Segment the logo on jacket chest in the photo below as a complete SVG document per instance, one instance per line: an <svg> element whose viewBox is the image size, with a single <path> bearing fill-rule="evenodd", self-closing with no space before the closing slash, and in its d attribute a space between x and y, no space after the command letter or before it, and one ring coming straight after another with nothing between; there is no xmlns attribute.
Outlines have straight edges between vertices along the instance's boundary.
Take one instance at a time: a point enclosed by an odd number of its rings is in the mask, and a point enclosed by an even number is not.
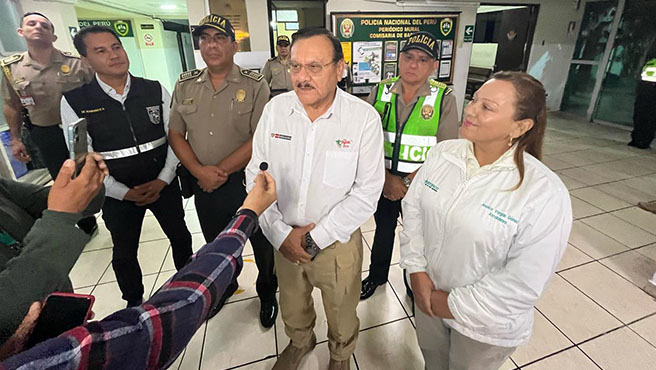
<svg viewBox="0 0 656 370"><path fill-rule="evenodd" d="M150 107L146 107L147 112L150 120L152 124L160 124L161 122L161 116L159 106L152 106Z"/></svg>

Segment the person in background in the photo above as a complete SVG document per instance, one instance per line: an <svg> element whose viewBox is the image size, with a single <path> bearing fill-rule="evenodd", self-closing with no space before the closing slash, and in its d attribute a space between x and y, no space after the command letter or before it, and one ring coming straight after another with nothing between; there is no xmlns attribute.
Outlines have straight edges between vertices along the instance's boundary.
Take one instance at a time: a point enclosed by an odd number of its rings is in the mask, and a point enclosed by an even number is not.
<svg viewBox="0 0 656 370"><path fill-rule="evenodd" d="M652 50L651 55L643 67L641 73L641 79L638 83L636 91L636 97L634 105L634 117L633 115L634 128L631 134L631 140L627 145L642 149L649 149L656 133L656 50ZM652 49L656 49L656 43Z"/></svg>
<svg viewBox="0 0 656 370"><path fill-rule="evenodd" d="M316 318L312 297L313 288L320 289L328 323L329 370L349 369L349 360L355 348L359 331L359 322L356 309L359 299L363 249L360 227L373 213L383 186L384 177L382 129L378 113L367 103L337 88L337 82L341 79L345 64L340 43L330 32L322 28L307 28L294 33L291 50L290 69L295 90L275 97L266 105L253 139L253 154L247 169L247 186L251 186L261 162L266 161L273 176L278 178L278 201L262 215L261 222L264 233L274 246L276 270L280 284L281 314L290 343L282 352L275 365L274 370L296 370L302 358L316 346L316 338L313 329Z"/></svg>
<svg viewBox="0 0 656 370"><path fill-rule="evenodd" d="M271 95L275 96L282 93L293 90L289 69L290 41L288 36L284 35L277 36L276 46L277 56L267 60L262 70L265 79L269 84Z"/></svg>
<svg viewBox="0 0 656 370"><path fill-rule="evenodd" d="M397 220L401 211L401 202L421 165L424 161L429 150L440 141L458 138L458 117L455 97L451 94L452 90L443 83L430 79L438 65L439 45L434 36L426 32L418 32L408 37L405 47L401 51L399 62L399 76L382 82L373 88L366 101L374 106L382 118L382 125L385 136L384 148L385 156L385 184L374 216L376 227L371 254L371 261L368 275L362 282L360 299L364 300L373 295L377 287L387 282L393 250Z"/></svg>
<svg viewBox="0 0 656 370"><path fill-rule="evenodd" d="M142 303L144 291L138 257L139 242L144 219L147 209L151 211L171 243L171 249L176 269L181 269L192 255L192 237L186 226L180 186L176 178L177 159L167 142L170 100L170 95L159 82L132 76L129 72L129 60L118 36L112 29L100 26L91 26L80 30L73 39L77 50L96 72L96 77L89 83L65 93L61 101L62 122L65 130L83 116L87 121L89 150L98 152L105 160L110 172L105 182L107 193L102 216L111 235L113 244L112 264L122 295L128 306L135 306Z"/></svg>
<svg viewBox="0 0 656 370"><path fill-rule="evenodd" d="M184 350L194 334L213 310L229 285L240 272L243 265L242 254L247 238L258 229L258 217L276 200L276 187L273 178L265 172L259 172L254 186L233 218L217 238L200 249L188 264L167 281L153 296L141 305L117 311L104 319L79 326L55 338L43 342L30 349L0 363L0 370L36 368L41 370L52 369L92 369L96 370L155 369L167 369ZM36 324L34 319L24 321L25 330L29 331ZM234 340L238 340L237 332Z"/></svg>
<svg viewBox="0 0 656 370"><path fill-rule="evenodd" d="M26 40L28 51L2 59L3 78L1 92L4 101L3 112L10 129L12 154L15 158L23 162L28 162L30 157L21 139L22 111L27 110L31 124L28 128L30 139L36 144L41 158L53 179L57 177L58 171L69 155L62 131L59 105L63 92L79 87L93 78L93 70L76 55L56 49L53 44L57 38L53 24L43 13L30 12L23 14L18 34ZM79 221L79 227L90 235L97 229L95 216L89 216Z"/></svg>
<svg viewBox="0 0 656 370"><path fill-rule="evenodd" d="M103 179L108 175L107 167L98 154L87 155L85 164L79 176L71 180L75 167L72 160L65 161L52 187L43 187L0 178L0 296L5 304L0 305L0 360L20 351L30 335L21 324L24 317L33 318L40 312L40 302L53 292L58 291L73 292L68 275L91 236L76 226L76 222L86 215L98 213L104 201Z"/></svg>
<svg viewBox="0 0 656 370"><path fill-rule="evenodd" d="M171 145L181 162L190 174L196 210L205 241L210 242L226 226L246 196L244 184L244 169L251 156L252 137L264 106L269 100L269 89L261 74L240 67L233 62L238 46L233 28L228 19L219 15L211 14L202 19L194 34L199 40L200 53L208 68L200 70L193 70L182 73L175 87L172 105L169 137ZM272 328L278 313L278 304L275 296L278 285L274 269L273 247L259 229L250 237L258 272L256 288L260 301L260 322L264 328ZM226 300L234 294L239 286L236 278L228 288L210 318L219 312Z"/></svg>
<svg viewBox="0 0 656 370"><path fill-rule="evenodd" d="M416 309L417 338L428 370L498 369L514 351L517 346L530 340L533 324L534 306L553 276L567 245L572 223L572 212L569 193L559 177L540 161L546 122L546 100L543 85L530 75L520 72L498 72L476 92L465 110L459 140L444 141L432 149L426 161L419 170L402 203L404 218L401 236L401 266L409 271Z"/></svg>

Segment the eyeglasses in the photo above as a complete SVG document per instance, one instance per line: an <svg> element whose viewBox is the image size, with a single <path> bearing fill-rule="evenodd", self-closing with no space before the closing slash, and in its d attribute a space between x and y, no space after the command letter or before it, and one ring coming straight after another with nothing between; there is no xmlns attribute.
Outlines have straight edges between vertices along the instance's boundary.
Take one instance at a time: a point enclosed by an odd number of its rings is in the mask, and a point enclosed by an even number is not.
<svg viewBox="0 0 656 370"><path fill-rule="evenodd" d="M335 62L336 61L332 61L323 65L319 63L314 62L309 64L302 64L292 61L291 61L289 65L290 72L294 74L300 73L301 69L304 67L309 74L316 75L320 74L323 68Z"/></svg>
<svg viewBox="0 0 656 370"><path fill-rule="evenodd" d="M418 57L406 52L402 52L404 53L400 53L406 62L416 62L419 64L425 64L430 63L435 61L436 60L426 57L422 56L418 56Z"/></svg>
<svg viewBox="0 0 656 370"><path fill-rule="evenodd" d="M215 34L212 36L204 33L199 36L199 40L200 42L208 44L213 42L219 44L224 44L231 40L227 35L221 34Z"/></svg>

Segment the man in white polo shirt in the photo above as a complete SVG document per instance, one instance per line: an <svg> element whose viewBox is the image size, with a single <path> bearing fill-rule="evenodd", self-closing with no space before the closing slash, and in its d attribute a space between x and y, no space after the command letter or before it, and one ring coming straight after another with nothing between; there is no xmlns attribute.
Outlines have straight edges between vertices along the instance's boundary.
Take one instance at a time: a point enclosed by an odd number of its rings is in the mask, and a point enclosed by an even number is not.
<svg viewBox="0 0 656 370"><path fill-rule="evenodd" d="M361 287L362 239L359 227L373 214L384 183L383 139L380 117L373 107L337 88L345 66L341 45L326 29L303 29L293 36L290 64L293 91L276 96L266 105L253 139L253 154L246 173L248 188L252 187L261 162L268 162L270 174L277 179L278 201L260 216L260 224L265 235L276 249L275 260L280 289L280 307L286 333L292 340L281 354L273 369L296 370L301 359L315 347L316 339L313 329L316 317L311 294L315 287L320 289L328 323L328 339L331 359L329 369L349 369L349 359L355 349L359 328L359 321L356 312Z"/></svg>

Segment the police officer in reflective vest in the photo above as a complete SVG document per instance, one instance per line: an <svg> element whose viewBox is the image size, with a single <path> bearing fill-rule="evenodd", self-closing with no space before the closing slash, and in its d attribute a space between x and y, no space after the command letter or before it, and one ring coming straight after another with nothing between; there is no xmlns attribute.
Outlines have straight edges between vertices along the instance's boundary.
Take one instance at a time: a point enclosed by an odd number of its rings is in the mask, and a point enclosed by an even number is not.
<svg viewBox="0 0 656 370"><path fill-rule="evenodd" d="M192 253L192 237L185 224L181 192L175 173L178 160L166 141L171 97L159 82L131 76L128 72L129 60L116 33L110 28L98 26L83 28L73 39L77 50L96 72L96 77L90 82L78 88L65 93L61 103L62 122L65 128L82 116L88 120L88 137L90 148L102 155L111 175L105 180L106 196L102 216L111 235L114 246L112 264L123 297L129 307L141 304L144 290L137 253L146 209L151 211L171 243L171 249L175 266L179 270L185 265Z"/></svg>
<svg viewBox="0 0 656 370"><path fill-rule="evenodd" d="M294 90L293 88L289 71L290 41L288 36L284 35L280 35L277 39L276 48L277 52L277 56L268 60L263 67L262 72L264 78L269 84L272 97L285 92Z"/></svg>
<svg viewBox="0 0 656 370"><path fill-rule="evenodd" d="M644 149L648 149L655 136L656 130L656 58L652 58L647 61L642 70L641 76L641 80L638 84L636 94L636 99L634 105L634 128L631 134L631 141L628 145L638 148Z"/></svg>
<svg viewBox="0 0 656 370"><path fill-rule="evenodd" d="M458 128L456 101L446 84L429 79L438 66L439 44L434 36L426 32L418 32L409 37L399 56L399 72L400 76L383 81L373 89L368 98L382 117L386 174L384 189L375 214L376 229L372 249L369 276L363 280L360 300L371 296L378 286L387 282L394 242L397 220L401 210L401 202L417 171L426 158L428 151L440 141L457 138Z"/></svg>

